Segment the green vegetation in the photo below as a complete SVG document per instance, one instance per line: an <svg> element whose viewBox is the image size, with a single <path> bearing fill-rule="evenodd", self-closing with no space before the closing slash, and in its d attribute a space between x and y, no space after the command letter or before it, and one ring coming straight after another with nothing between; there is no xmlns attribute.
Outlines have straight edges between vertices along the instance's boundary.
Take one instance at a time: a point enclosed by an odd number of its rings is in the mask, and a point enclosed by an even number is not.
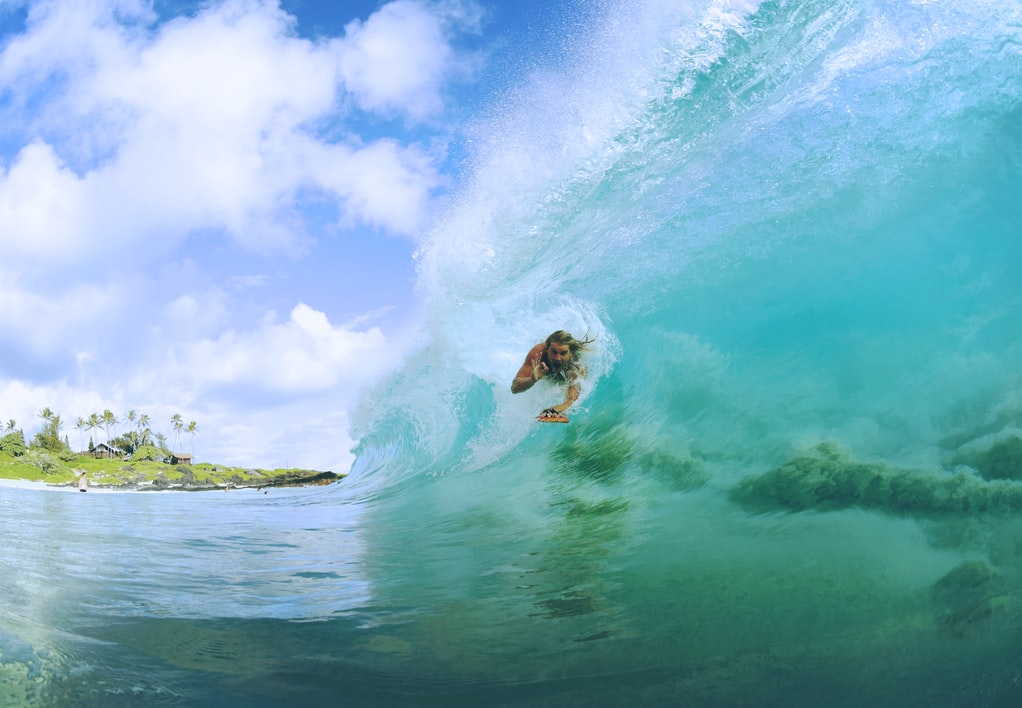
<svg viewBox="0 0 1022 708"><path fill-rule="evenodd" d="M63 461L54 455L41 450L32 450L25 454L16 456L0 450L0 478L45 482L52 485L74 485L82 472L86 473L91 487L218 489L226 486L239 487L250 486L254 487L328 483L339 478L335 475L312 470L284 469L267 470L225 466L208 463L192 465L173 465L162 461L140 460L99 459L78 455L69 461Z"/></svg>
<svg viewBox="0 0 1022 708"><path fill-rule="evenodd" d="M334 473L311 470L279 469L269 470L233 467L210 463L177 464L184 453L174 453L166 446L166 437L152 430L148 416L129 411L125 421L132 427L116 437L109 437L113 427L120 423L110 410L76 419L75 425L81 436L83 452L75 452L61 432L63 420L48 407L38 413L44 424L30 443L26 445L24 433L13 419L8 421L0 439L0 478L44 482L54 485L75 484L84 471L91 486L108 486L126 488L156 488L216 489L231 486L284 486L304 484L325 484L339 479ZM195 420L186 425L176 413L170 421L179 442L181 431L193 436L199 431ZM90 435L88 447L84 447L84 431L105 430L108 442L95 445Z"/></svg>
<svg viewBox="0 0 1022 708"><path fill-rule="evenodd" d="M0 452L4 452L13 457L24 455L27 450L21 430L16 432L9 432L0 438Z"/></svg>

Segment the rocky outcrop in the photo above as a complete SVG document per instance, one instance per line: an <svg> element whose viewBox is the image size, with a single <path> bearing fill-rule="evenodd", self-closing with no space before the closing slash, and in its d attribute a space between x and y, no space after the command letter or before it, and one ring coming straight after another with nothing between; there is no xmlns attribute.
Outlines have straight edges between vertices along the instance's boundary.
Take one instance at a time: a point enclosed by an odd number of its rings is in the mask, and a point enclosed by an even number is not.
<svg viewBox="0 0 1022 708"><path fill-rule="evenodd" d="M318 486L331 484L341 480L343 476L329 471L316 473L302 472L288 473L268 478L249 480L238 486L262 488L271 487Z"/></svg>

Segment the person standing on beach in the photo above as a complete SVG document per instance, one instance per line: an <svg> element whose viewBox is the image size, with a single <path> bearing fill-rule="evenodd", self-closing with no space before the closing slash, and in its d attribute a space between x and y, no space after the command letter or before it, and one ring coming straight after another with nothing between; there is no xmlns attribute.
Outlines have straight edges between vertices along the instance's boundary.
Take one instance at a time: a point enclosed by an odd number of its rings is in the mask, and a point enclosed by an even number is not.
<svg viewBox="0 0 1022 708"><path fill-rule="evenodd" d="M84 493L88 491L88 483L87 474L84 470L80 476L78 480L78 487L79 491Z"/></svg>
<svg viewBox="0 0 1022 708"><path fill-rule="evenodd" d="M577 340L569 333L563 330L558 330L550 335L545 341L537 344L529 351L522 366L512 381L511 392L515 394L528 390L533 387L536 382L545 377L567 386L565 401L543 411L542 415L560 415L576 401L581 390L577 380L587 375L586 369L580 367L578 357L595 340L589 339Z"/></svg>

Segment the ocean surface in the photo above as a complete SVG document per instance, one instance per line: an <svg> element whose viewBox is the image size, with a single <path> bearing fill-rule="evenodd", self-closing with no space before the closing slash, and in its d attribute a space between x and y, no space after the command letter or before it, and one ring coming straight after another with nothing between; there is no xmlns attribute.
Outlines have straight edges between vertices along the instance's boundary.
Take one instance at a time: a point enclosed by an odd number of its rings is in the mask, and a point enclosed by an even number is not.
<svg viewBox="0 0 1022 708"><path fill-rule="evenodd" d="M0 487L0 706L1022 706L1022 7L1016 0L959 2L714 1L620 3L594 10L566 42L558 63L522 77L473 127L467 177L416 254L423 323L421 345L397 374L370 391L356 415L357 459L346 481L326 488L218 493L88 493ZM559 328L596 337L583 394L568 425L539 425L531 419L562 392L547 382L512 397L509 382L531 346Z"/></svg>

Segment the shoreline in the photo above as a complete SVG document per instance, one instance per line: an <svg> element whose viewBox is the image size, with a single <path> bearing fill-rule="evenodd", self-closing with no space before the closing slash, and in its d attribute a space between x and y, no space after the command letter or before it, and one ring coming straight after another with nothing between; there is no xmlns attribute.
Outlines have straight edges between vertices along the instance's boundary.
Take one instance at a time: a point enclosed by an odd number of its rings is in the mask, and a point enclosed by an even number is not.
<svg viewBox="0 0 1022 708"><path fill-rule="evenodd" d="M264 491L271 488L325 486L338 483L348 475L329 472L320 472L309 475L285 475L238 484L183 484L127 483L112 485L90 483L88 492L108 493L113 492L134 492L141 493L164 492L189 492L250 490ZM0 488L78 492L77 480L69 482L51 483L41 480L14 479L0 477Z"/></svg>

